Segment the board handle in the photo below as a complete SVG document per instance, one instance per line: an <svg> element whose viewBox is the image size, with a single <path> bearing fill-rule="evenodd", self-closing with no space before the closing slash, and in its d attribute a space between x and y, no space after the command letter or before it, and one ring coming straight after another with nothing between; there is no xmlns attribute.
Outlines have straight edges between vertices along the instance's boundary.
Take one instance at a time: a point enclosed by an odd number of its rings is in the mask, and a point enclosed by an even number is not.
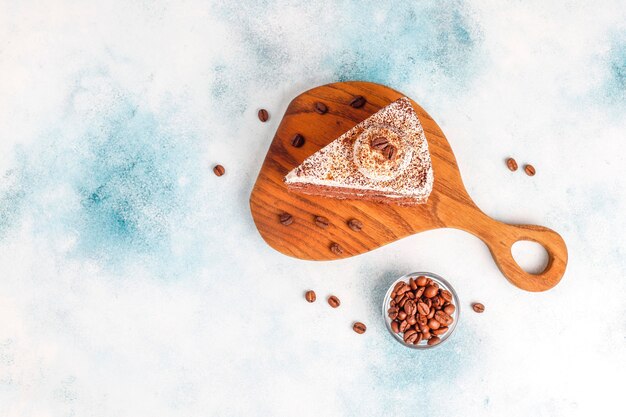
<svg viewBox="0 0 626 417"><path fill-rule="evenodd" d="M518 287L528 291L545 291L557 285L565 273L568 255L566 245L563 239L557 232L545 227L533 225L512 225L499 222L490 218L488 219L492 222L498 223L498 227L491 228L491 231L498 230L498 234L488 233L480 233L479 237L486 243L498 267L508 280ZM533 241L544 247L548 255L548 262L546 268L540 273L536 274L530 273L521 268L512 255L512 246L519 241Z"/></svg>

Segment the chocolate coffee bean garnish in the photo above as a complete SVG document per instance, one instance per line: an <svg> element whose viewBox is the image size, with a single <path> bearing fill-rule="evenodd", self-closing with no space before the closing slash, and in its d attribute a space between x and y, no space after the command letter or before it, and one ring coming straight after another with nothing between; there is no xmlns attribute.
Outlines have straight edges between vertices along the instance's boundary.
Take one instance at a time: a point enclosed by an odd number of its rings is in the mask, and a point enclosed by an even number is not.
<svg viewBox="0 0 626 417"><path fill-rule="evenodd" d="M511 158L509 158L506 160L506 164L507 166L510 171L515 171L518 169L518 165L515 159Z"/></svg>
<svg viewBox="0 0 626 417"><path fill-rule="evenodd" d="M473 310L477 313L483 313L485 309L485 306L481 303L473 303L472 306Z"/></svg>
<svg viewBox="0 0 626 417"><path fill-rule="evenodd" d="M315 224L319 227L325 229L329 226L329 221L327 218L320 216L316 216L314 220Z"/></svg>
<svg viewBox="0 0 626 417"><path fill-rule="evenodd" d="M314 291L312 290L308 290L305 294L305 299L310 303L312 303L316 301L316 295Z"/></svg>
<svg viewBox="0 0 626 417"><path fill-rule="evenodd" d="M360 221L356 219L351 219L348 223L349 228L354 231L357 232L361 231L363 227L363 223Z"/></svg>
<svg viewBox="0 0 626 417"><path fill-rule="evenodd" d="M366 99L362 96L358 95L360 96L356 96L351 100L350 105L354 108L360 108L364 106L366 102Z"/></svg>
<svg viewBox="0 0 626 417"><path fill-rule="evenodd" d="M373 149L382 150L388 147L389 146L389 142L387 138L382 136L377 136L379 137L376 137L372 140L370 145Z"/></svg>
<svg viewBox="0 0 626 417"><path fill-rule="evenodd" d="M213 171L216 176L220 177L225 174L225 169L221 164L220 166L219 164L214 166Z"/></svg>
<svg viewBox="0 0 626 417"><path fill-rule="evenodd" d="M286 226L291 225L293 222L293 218L291 214L287 213L282 213L279 217L280 223Z"/></svg>
<svg viewBox="0 0 626 417"><path fill-rule="evenodd" d="M353 325L353 329L356 333L361 334L365 333L366 329L366 325L360 322L355 322Z"/></svg>
<svg viewBox="0 0 626 417"><path fill-rule="evenodd" d="M336 308L340 306L340 301L336 296L332 295L327 299L328 303L332 308Z"/></svg>
<svg viewBox="0 0 626 417"><path fill-rule="evenodd" d="M454 303L454 298L451 292L443 288L435 280L422 276L409 278L408 282L402 281L397 282L392 289L388 315L391 321L390 326L392 332L401 336L406 344L426 344L433 346L441 342L441 338L449 331L449 327L455 320L456 309Z"/></svg>
<svg viewBox="0 0 626 417"><path fill-rule="evenodd" d="M529 176L534 176L536 173L535 167L529 164L526 164L524 168L525 173Z"/></svg>
<svg viewBox="0 0 626 417"><path fill-rule="evenodd" d="M383 151L384 156L389 160L390 160L394 159L397 153L397 149L395 146L391 145L388 145Z"/></svg>
<svg viewBox="0 0 626 417"><path fill-rule="evenodd" d="M339 255L343 254L343 250L341 246L340 245L336 243L332 243L330 247L331 253L332 251L335 255Z"/></svg>
<svg viewBox="0 0 626 417"><path fill-rule="evenodd" d="M325 114L328 110L327 106L323 103L321 102L317 102L314 104L314 108L317 113L321 114Z"/></svg>
<svg viewBox="0 0 626 417"><path fill-rule="evenodd" d="M261 122L265 122L269 119L269 115L268 111L264 109L260 109L258 112L258 117Z"/></svg>
<svg viewBox="0 0 626 417"><path fill-rule="evenodd" d="M291 140L291 145L294 147L298 148L302 147L305 142L305 140L303 136L299 133L298 133L294 135Z"/></svg>

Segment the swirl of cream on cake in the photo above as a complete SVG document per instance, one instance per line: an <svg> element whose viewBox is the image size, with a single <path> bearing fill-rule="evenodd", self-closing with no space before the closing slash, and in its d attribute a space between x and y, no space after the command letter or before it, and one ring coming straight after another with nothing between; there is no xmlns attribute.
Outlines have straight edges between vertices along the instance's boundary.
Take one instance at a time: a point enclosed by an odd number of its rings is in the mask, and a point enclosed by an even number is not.
<svg viewBox="0 0 626 417"><path fill-rule="evenodd" d="M405 171L409 164L413 155L413 149L401 132L389 126L381 125L377 125L366 128L355 140L353 147L353 161L358 168L359 172L368 178L375 181L385 181L393 179L400 175ZM378 138L385 138L388 142L388 146L394 146L397 152L392 158L388 158L383 151L372 146L372 142Z"/></svg>

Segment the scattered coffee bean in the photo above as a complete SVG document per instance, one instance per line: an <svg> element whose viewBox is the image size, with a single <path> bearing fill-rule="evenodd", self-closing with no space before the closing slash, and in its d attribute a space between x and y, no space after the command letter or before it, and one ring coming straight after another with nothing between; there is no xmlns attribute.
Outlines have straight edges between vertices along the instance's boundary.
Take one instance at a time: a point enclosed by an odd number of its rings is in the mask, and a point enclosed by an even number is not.
<svg viewBox="0 0 626 417"><path fill-rule="evenodd" d="M401 335L406 344L417 344L429 342L430 347L441 342L440 337L447 333L455 318L456 309L453 303L454 299L451 292L443 288L435 281L424 276L409 278L408 282L400 281L394 285L391 294L390 307L388 311L388 315L391 321L390 325L392 332Z"/></svg>
<svg viewBox="0 0 626 417"><path fill-rule="evenodd" d="M280 223L286 226L291 225L293 222L293 218L291 214L287 213L281 213L279 217Z"/></svg>
<svg viewBox="0 0 626 417"><path fill-rule="evenodd" d="M332 243L330 247L331 252L335 254L335 255L339 255L343 254L343 250L341 246L340 245L336 243Z"/></svg>
<svg viewBox="0 0 626 417"><path fill-rule="evenodd" d="M213 171L216 176L220 177L225 174L225 169L221 164L220 166L219 164L214 166Z"/></svg>
<svg viewBox="0 0 626 417"><path fill-rule="evenodd" d="M357 232L361 231L363 227L363 223L360 221L356 219L351 219L348 223L349 228L354 231Z"/></svg>
<svg viewBox="0 0 626 417"><path fill-rule="evenodd" d="M378 150L383 150L389 146L389 141L386 137L382 136L378 136L373 139L370 144L371 147Z"/></svg>
<svg viewBox="0 0 626 417"><path fill-rule="evenodd" d="M316 301L316 293L312 290L308 290L305 294L305 299L310 303L312 303Z"/></svg>
<svg viewBox="0 0 626 417"><path fill-rule="evenodd" d="M515 159L511 158L509 158L506 160L506 164L507 166L510 171L515 171L518 169L518 165Z"/></svg>
<svg viewBox="0 0 626 417"><path fill-rule="evenodd" d="M316 216L314 220L315 224L319 227L325 229L329 226L329 221L327 218L320 216Z"/></svg>
<svg viewBox="0 0 626 417"><path fill-rule="evenodd" d="M353 326L353 329L356 333L361 334L365 333L366 329L366 327L363 323L359 322L355 322Z"/></svg>
<svg viewBox="0 0 626 417"><path fill-rule="evenodd" d="M269 115L268 111L264 109L260 109L258 112L258 117L261 122L265 122L269 119Z"/></svg>
<svg viewBox="0 0 626 417"><path fill-rule="evenodd" d="M294 135L291 140L291 145L294 147L298 148L302 147L305 142L305 138L299 133L298 133Z"/></svg>
<svg viewBox="0 0 626 417"><path fill-rule="evenodd" d="M332 295L328 297L328 303L332 308L336 308L340 306L340 301L336 296Z"/></svg>
<svg viewBox="0 0 626 417"><path fill-rule="evenodd" d="M383 151L384 156L389 160L390 160L394 159L397 153L397 149L395 146L391 145L388 145Z"/></svg>
<svg viewBox="0 0 626 417"><path fill-rule="evenodd" d="M524 168L525 173L529 176L534 176L536 173L535 167L529 164L526 164Z"/></svg>
<svg viewBox="0 0 626 417"><path fill-rule="evenodd" d="M363 96L357 95L359 96L355 96L350 102L350 105L354 108L360 108L364 106L366 102L366 100Z"/></svg>
<svg viewBox="0 0 626 417"><path fill-rule="evenodd" d="M439 344L441 341L439 337L438 336L434 336L430 338L427 343L430 347L431 346Z"/></svg>
<svg viewBox="0 0 626 417"><path fill-rule="evenodd" d="M477 313L483 313L485 309L485 306L481 303L473 303L472 306L473 310Z"/></svg>
<svg viewBox="0 0 626 417"><path fill-rule="evenodd" d="M314 105L314 108L316 112L323 115L324 114L328 111L328 109L326 105L324 103L320 102L316 102Z"/></svg>

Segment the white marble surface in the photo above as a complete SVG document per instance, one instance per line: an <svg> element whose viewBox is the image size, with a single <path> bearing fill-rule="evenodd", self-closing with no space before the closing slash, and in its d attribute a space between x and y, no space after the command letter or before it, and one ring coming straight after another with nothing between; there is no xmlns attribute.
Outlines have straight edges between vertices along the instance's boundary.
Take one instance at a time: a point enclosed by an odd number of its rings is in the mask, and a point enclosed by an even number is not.
<svg viewBox="0 0 626 417"><path fill-rule="evenodd" d="M327 1L301 3L282 0L227 5L223 2L81 2L0 1L0 416L256 416L405 415L556 416L623 415L623 393L626 382L626 167L626 2L609 0L601 2L489 1L483 0L407 3ZM285 257L266 246L253 226L247 200L266 150L290 98L311 86L344 79L363 79L388 84L420 102L441 125L455 152L469 193L489 215L509 222L539 224L558 230L569 245L569 266L561 285L539 295L518 290L501 276L484 245L473 236L449 229L420 234L356 258L328 263L303 262ZM407 351L390 339L379 313L384 288L396 275L414 270L432 270L450 279L460 295L463 310L457 331L449 342L430 352ZM503 160L510 155L537 166L535 178L507 171ZM532 268L542 261L536 250L519 254L518 259ZM332 292L342 299L342 307L332 311L322 300ZM354 319L367 323L368 332L360 336L350 330ZM265 125L255 119L259 106L269 109L272 117ZM483 316L472 313L468 307L476 299L488 306ZM315 288L319 302L307 305L302 291ZM220 161L228 174L216 179L209 168Z"/></svg>

